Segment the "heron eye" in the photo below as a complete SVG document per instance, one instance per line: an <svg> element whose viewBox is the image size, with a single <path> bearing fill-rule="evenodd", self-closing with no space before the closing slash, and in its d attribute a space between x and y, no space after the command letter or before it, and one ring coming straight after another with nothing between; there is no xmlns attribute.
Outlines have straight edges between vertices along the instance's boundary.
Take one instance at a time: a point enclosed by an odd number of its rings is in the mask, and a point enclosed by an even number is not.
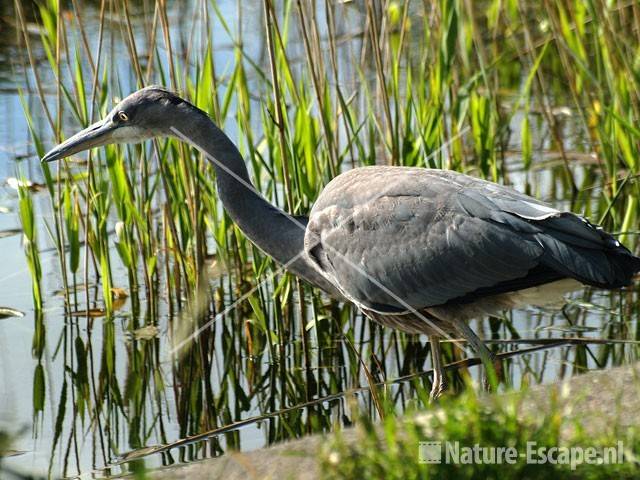
<svg viewBox="0 0 640 480"><path fill-rule="evenodd" d="M124 122L128 121L129 119L128 115L125 112L121 111L117 113L119 120L123 121Z"/></svg>

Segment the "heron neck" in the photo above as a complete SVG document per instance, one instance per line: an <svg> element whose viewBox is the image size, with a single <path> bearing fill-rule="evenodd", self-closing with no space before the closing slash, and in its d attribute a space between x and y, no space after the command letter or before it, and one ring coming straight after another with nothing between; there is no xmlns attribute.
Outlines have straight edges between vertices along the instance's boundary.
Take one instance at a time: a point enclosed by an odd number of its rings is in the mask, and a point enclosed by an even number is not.
<svg viewBox="0 0 640 480"><path fill-rule="evenodd" d="M313 268L303 253L304 239L307 219L303 217L293 217L270 203L256 190L250 179L244 160L235 145L222 130L205 116L198 125L194 125L193 131L185 132L184 136L189 138L189 142L205 153L214 166L218 193L227 213L249 239L264 252L286 267L290 271L329 293L335 294L336 289Z"/></svg>

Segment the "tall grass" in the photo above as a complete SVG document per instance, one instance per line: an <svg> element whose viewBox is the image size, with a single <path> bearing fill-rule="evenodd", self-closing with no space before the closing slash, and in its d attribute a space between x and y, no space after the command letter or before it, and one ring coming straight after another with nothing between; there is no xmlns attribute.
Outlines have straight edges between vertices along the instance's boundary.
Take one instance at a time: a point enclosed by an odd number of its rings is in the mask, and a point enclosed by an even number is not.
<svg viewBox="0 0 640 480"><path fill-rule="evenodd" d="M255 185L266 197L293 214L306 214L324 185L343 169L377 163L454 169L508 184L514 174L524 174L530 193L539 194L533 180L543 161L552 161L549 200L562 201L613 231L631 248L637 248L639 113L638 63L640 16L637 5L594 1L526 2L519 0L466 1L258 2L238 2L233 16L222 15L229 2L197 0L177 9L164 2L98 2L92 21L83 2L41 1L34 16L40 36L34 38L21 1L15 2L19 41L25 48L25 85L35 87L37 103L24 102L25 116L45 119L47 129L30 128L39 157L48 145L104 116L114 102L141 86L156 83L175 89L206 112L234 138L247 161ZM228 425L256 409L264 414L384 379L389 374L424 370L429 349L422 341L395 333L390 335L281 271L241 234L223 211L214 188L212 168L199 153L173 140L158 140L142 146L110 147L91 152L86 163L73 158L42 168L52 209L45 223L56 253L67 321L55 348L66 366L59 399L50 399L57 414L52 452L64 459L64 475L82 469L78 443L88 430L95 446L93 465L107 465L125 451L176 440L167 435L169 416L177 418L180 438ZM351 417L347 403L313 405L265 418L267 442L331 429L334 421ZM22 190L20 204L37 312L52 300L43 295L29 193ZM181 449L177 459L165 452L164 463L216 454L241 444L237 430ZM422 378L399 389L363 399L372 417L388 396L401 408L428 379ZM181 347L164 363L169 347L153 333L159 331ZM516 336L508 321L492 323L494 331ZM119 330L131 335L125 347L120 347ZM41 368L33 385L45 384L45 370ZM246 32L247 15L259 19L248 23L261 31ZM458 350L446 347L449 360L458 359ZM602 363L614 357L614 350L605 351Z"/></svg>

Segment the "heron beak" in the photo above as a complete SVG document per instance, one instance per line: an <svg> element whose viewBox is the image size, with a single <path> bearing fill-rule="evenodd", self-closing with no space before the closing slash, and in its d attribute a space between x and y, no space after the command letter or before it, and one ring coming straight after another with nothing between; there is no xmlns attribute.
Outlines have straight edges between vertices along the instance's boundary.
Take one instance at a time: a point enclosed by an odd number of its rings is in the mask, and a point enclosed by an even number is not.
<svg viewBox="0 0 640 480"><path fill-rule="evenodd" d="M69 138L65 141L48 152L41 160L41 162L49 162L59 160L63 158L68 157L78 152L112 143L113 132L118 128L111 120L105 119L97 122Z"/></svg>

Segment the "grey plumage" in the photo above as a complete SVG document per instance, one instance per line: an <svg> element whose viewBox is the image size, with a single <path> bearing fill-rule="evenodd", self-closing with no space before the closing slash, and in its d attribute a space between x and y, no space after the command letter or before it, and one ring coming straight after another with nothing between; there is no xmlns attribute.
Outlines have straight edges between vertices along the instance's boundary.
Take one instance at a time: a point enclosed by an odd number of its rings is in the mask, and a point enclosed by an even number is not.
<svg viewBox="0 0 640 480"><path fill-rule="evenodd" d="M629 284L633 275L640 270L640 260L604 231L572 213L560 212L532 198L499 185L449 171L396 167L365 167L345 172L331 181L321 193L308 218L291 216L268 203L252 186L243 158L228 137L199 109L174 94L157 86L139 90L122 101L106 118L80 132L49 152L42 161L56 160L80 151L109 143L133 143L157 136L174 136L201 149L215 165L219 195L229 215L258 247L301 277L334 296L348 298L373 319L391 327L415 333L434 335L431 344L437 356L437 336L452 331L462 334L486 361L492 360L490 352L464 322L468 318L535 298L531 293L562 281L562 288L575 288L575 281L604 288L618 288ZM445 388L440 362L435 362L437 381L431 394L437 395Z"/></svg>
<svg viewBox="0 0 640 480"><path fill-rule="evenodd" d="M325 271L347 296L363 308L381 313L394 313L443 305L464 303L490 296L528 288L566 278L572 278L589 285L607 288L616 288L630 284L632 275L640 269L640 261L608 234L572 213L560 212L532 198L495 184L454 172L416 168L368 167L346 172L329 183L312 209L304 246L320 270Z"/></svg>

